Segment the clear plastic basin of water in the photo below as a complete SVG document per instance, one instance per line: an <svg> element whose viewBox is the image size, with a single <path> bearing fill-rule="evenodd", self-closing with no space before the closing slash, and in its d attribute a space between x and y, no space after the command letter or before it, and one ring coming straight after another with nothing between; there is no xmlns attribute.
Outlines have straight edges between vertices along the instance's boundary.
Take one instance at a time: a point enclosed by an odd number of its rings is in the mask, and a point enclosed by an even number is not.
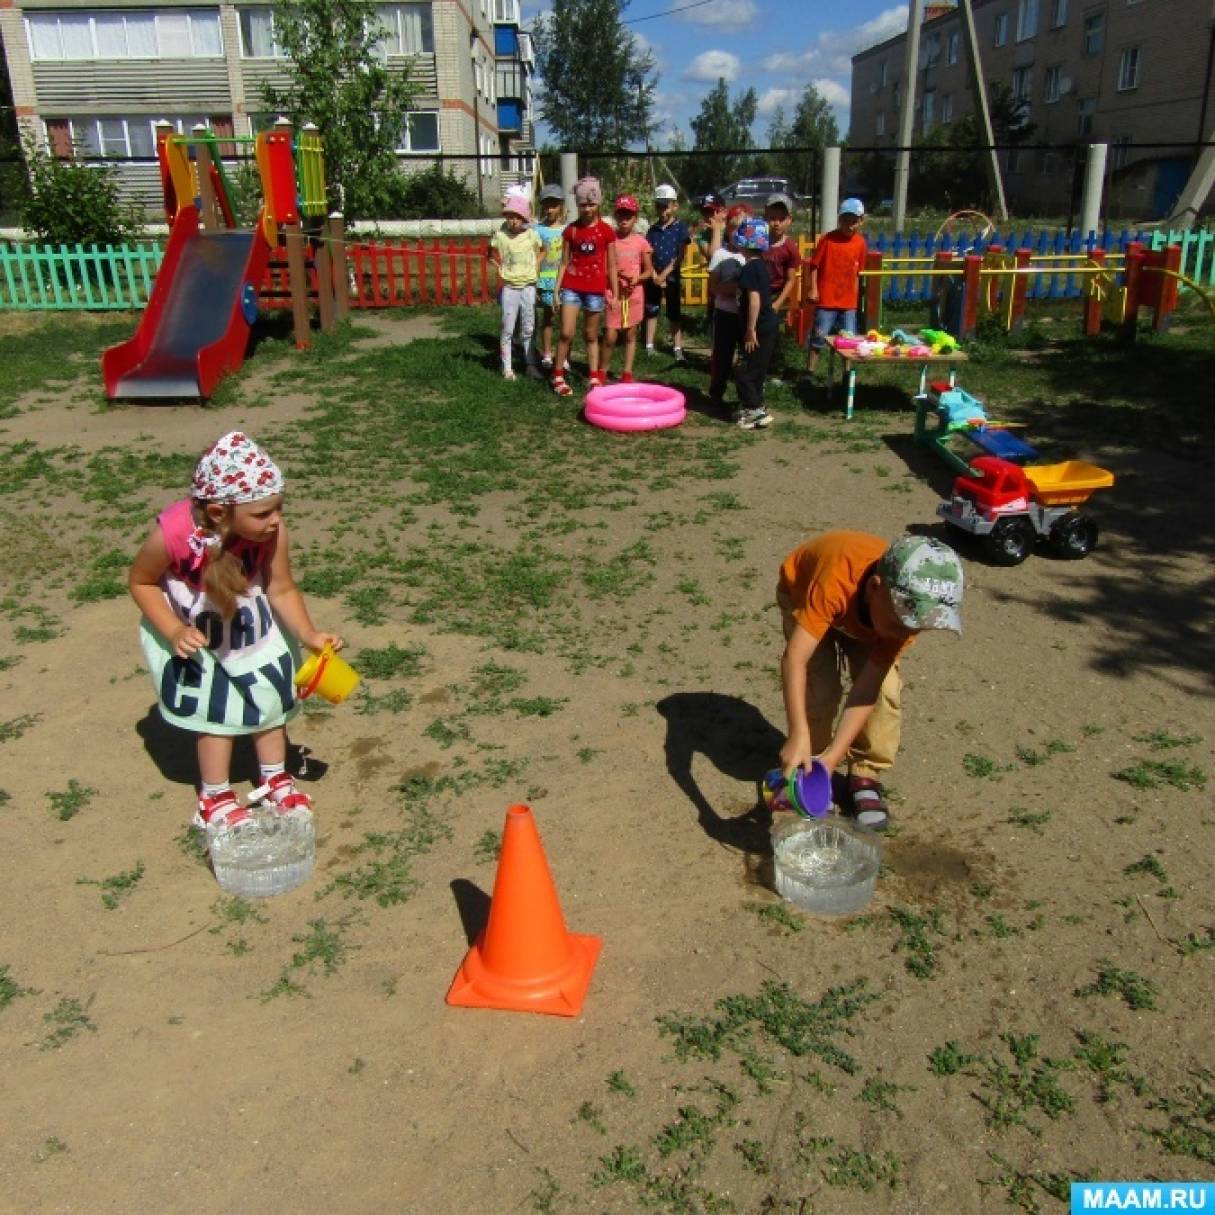
<svg viewBox="0 0 1215 1215"><path fill-rule="evenodd" d="M871 834L833 818L825 821L798 819L774 827L772 838L776 890L785 898L798 907L818 915L835 916L850 914L864 906L873 895L881 859L879 843Z"/></svg>
<svg viewBox="0 0 1215 1215"><path fill-rule="evenodd" d="M229 894L245 897L268 897L294 889L308 880L312 873L315 861L315 827L311 815L283 817L268 809L254 808L250 819L228 832L208 832L208 843L213 871L218 884Z"/></svg>

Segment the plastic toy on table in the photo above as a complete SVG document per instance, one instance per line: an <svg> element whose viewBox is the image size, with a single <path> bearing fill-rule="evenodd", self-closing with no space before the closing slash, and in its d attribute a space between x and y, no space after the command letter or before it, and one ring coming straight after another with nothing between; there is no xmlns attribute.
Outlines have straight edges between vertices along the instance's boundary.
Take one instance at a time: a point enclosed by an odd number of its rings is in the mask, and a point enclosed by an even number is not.
<svg viewBox="0 0 1215 1215"><path fill-rule="evenodd" d="M930 328L925 328L920 331L919 337L925 342L937 353L958 351L959 347L957 339L950 335L947 331Z"/></svg>
<svg viewBox="0 0 1215 1215"><path fill-rule="evenodd" d="M1099 537L1096 522L1076 509L1096 491L1114 485L1114 473L1082 461L1072 460L1050 465L1030 465L1023 467L993 456L982 456L972 460L972 473L956 478L950 500L939 504L937 514L955 527L979 537L989 558L998 564L1012 566L1025 561L1039 538L1045 538L1056 556L1073 559L1084 558L1095 546Z"/></svg>

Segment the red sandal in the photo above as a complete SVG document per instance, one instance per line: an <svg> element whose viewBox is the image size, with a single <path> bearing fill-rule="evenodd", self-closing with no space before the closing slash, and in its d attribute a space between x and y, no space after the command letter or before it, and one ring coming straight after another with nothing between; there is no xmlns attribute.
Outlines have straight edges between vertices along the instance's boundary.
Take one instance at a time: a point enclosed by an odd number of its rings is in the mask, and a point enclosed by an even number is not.
<svg viewBox="0 0 1215 1215"><path fill-rule="evenodd" d="M881 832L887 829L890 823L890 811L885 799L884 789L880 782L870 778L855 776L849 776L848 785L852 803L851 816L858 826L870 831Z"/></svg>

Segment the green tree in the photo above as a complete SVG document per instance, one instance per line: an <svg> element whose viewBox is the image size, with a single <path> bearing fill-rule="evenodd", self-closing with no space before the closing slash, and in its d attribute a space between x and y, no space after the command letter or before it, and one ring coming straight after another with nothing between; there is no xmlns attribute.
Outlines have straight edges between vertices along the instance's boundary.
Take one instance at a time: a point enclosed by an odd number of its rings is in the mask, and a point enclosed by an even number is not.
<svg viewBox="0 0 1215 1215"><path fill-rule="evenodd" d="M310 120L318 126L324 145L330 200L351 218L386 218L398 206L403 182L395 149L401 145L404 124L417 90L405 65L388 67L377 47L382 31L373 7L364 0L273 0L274 39L288 57L284 64L291 81L284 89L268 83L262 87L262 102L271 113L287 115L297 127Z"/></svg>
<svg viewBox="0 0 1215 1215"><path fill-rule="evenodd" d="M695 193L718 188L751 169L757 163L754 157L727 154L732 150L753 148L751 128L757 113L758 99L754 89L750 88L731 101L725 78L719 78L717 84L702 100L699 111L690 124L694 139L693 151L718 153L691 159L688 170L688 188Z"/></svg>
<svg viewBox="0 0 1215 1215"><path fill-rule="evenodd" d="M798 102L791 122L786 122L783 110L778 107L769 126L769 146L773 151L774 170L789 179L797 191L807 194L814 192L817 158L815 154L807 151L782 152L778 149L815 149L820 155L824 148L838 144L840 140L838 125L829 104L812 83L808 84Z"/></svg>
<svg viewBox="0 0 1215 1215"><path fill-rule="evenodd" d="M629 0L554 0L552 10L538 18L534 31L537 69L542 81L538 110L564 149L613 153L646 141L652 125L657 73L653 57L623 26L622 19Z"/></svg>

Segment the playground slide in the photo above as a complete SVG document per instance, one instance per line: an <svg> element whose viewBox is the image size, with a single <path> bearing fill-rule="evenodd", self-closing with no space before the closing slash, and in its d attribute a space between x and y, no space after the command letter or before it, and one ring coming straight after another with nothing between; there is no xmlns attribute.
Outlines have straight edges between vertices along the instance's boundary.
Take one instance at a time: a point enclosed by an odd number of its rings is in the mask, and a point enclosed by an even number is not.
<svg viewBox="0 0 1215 1215"><path fill-rule="evenodd" d="M151 296L134 337L105 351L101 366L109 398L208 398L224 374L238 370L243 363L259 288L267 266L270 249L258 229L200 232L198 210L184 205L177 214Z"/></svg>

